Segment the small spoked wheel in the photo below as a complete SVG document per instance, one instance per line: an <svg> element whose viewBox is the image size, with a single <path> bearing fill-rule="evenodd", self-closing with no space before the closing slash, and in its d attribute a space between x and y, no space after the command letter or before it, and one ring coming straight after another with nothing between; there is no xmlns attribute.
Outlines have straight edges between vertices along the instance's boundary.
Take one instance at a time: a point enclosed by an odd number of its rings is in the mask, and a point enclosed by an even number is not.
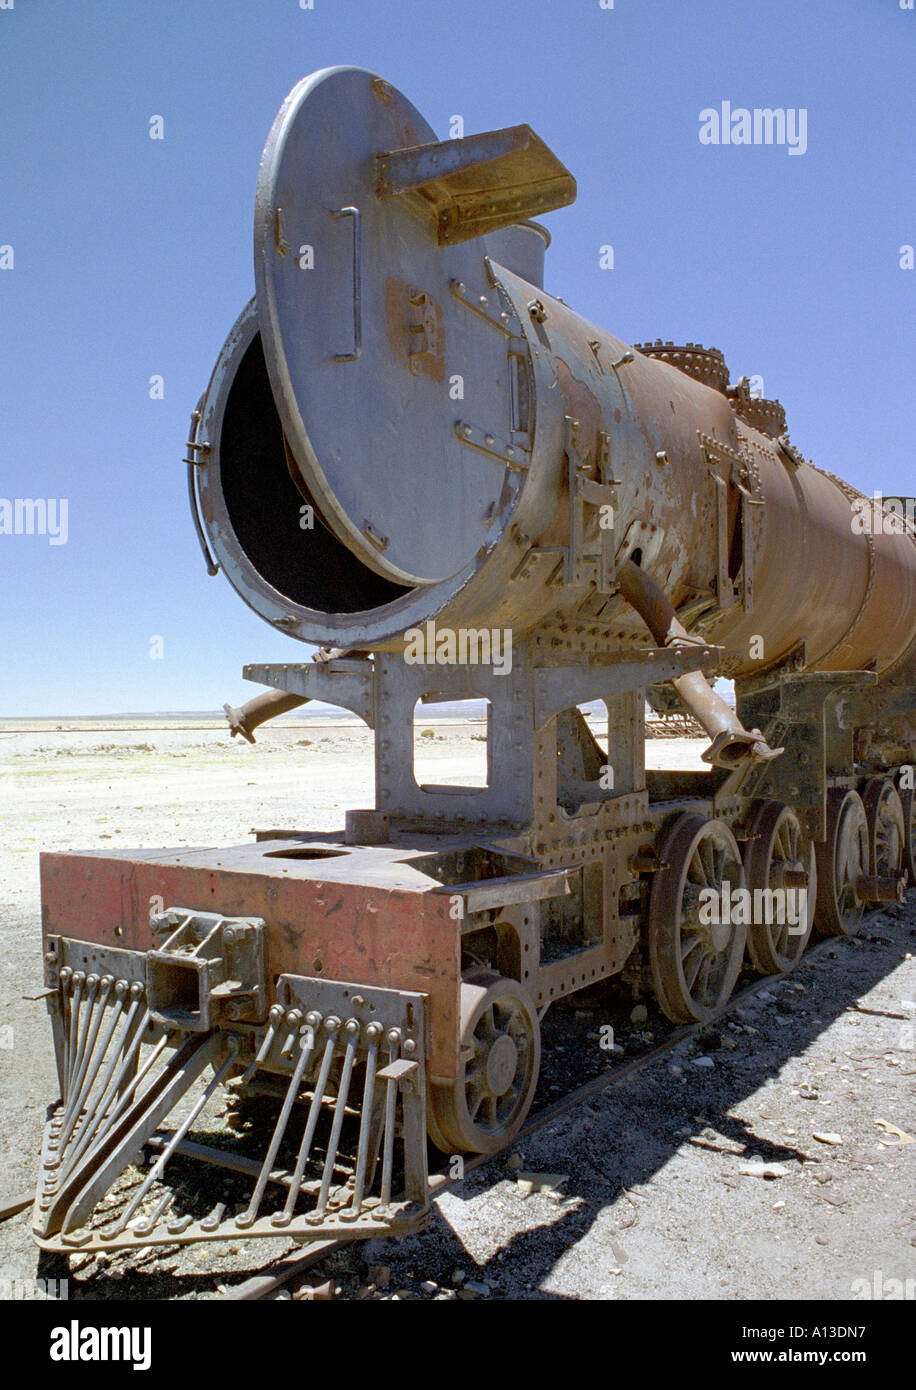
<svg viewBox="0 0 916 1390"><path fill-rule="evenodd" d="M748 954L755 969L762 974L784 974L794 969L801 959L810 937L814 918L817 881L816 861L813 844L806 840L798 817L792 808L772 799L761 803L754 812L744 854L746 885L751 894L751 919L748 932Z"/></svg>
<svg viewBox="0 0 916 1390"><path fill-rule="evenodd" d="M878 877L897 878L907 869L907 839L905 811L899 792L890 778L875 777L868 780L862 793L869 833L870 874Z"/></svg>
<svg viewBox="0 0 916 1390"><path fill-rule="evenodd" d="M857 791L832 788L828 794L826 840L816 845L817 869L817 894L815 925L821 935L855 936L860 929L865 911L865 903L859 895L858 884L861 877L868 874L870 861L869 830L864 804Z"/></svg>
<svg viewBox="0 0 916 1390"><path fill-rule="evenodd" d="M540 1068L540 1027L535 1005L522 985L485 968L464 975L461 987L460 1053L458 1075L449 1085L430 1085L427 1124L431 1140L444 1152L491 1153L503 1146L520 1129L533 1099Z"/></svg>
<svg viewBox="0 0 916 1390"><path fill-rule="evenodd" d="M663 838L659 852L660 867L653 878L648 917L648 943L651 977L660 1008L674 1022L706 1021L729 999L740 971L747 937L746 915L732 911L732 896L746 886L740 852L733 834L725 823L688 812L677 819Z"/></svg>

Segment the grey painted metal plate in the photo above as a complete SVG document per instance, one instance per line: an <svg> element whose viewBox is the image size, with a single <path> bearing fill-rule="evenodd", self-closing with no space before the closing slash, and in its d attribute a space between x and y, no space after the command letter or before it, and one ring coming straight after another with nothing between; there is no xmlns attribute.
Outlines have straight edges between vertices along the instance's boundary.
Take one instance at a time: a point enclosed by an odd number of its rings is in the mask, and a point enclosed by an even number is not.
<svg viewBox="0 0 916 1390"><path fill-rule="evenodd" d="M439 248L435 227L399 199L376 196L376 155L435 140L434 131L400 93L367 70L335 67L317 72L296 85L279 112L265 147L258 180L255 227L255 262L258 314L268 371L284 430L305 484L329 527L372 569L404 583L427 584L455 575L498 539L510 471L505 458L460 439L459 422L471 422L472 436L514 443L508 330L485 266L486 239ZM455 281L466 286L464 297L455 295Z"/></svg>

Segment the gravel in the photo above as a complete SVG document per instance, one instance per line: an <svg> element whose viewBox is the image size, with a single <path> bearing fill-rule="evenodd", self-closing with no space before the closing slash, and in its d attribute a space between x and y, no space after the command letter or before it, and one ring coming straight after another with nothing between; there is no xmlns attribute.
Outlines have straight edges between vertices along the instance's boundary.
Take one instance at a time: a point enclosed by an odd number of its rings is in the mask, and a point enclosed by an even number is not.
<svg viewBox="0 0 916 1390"><path fill-rule="evenodd" d="M883 1297L891 1279L916 1292L916 894L905 905L868 918L859 939L842 941L740 1006L734 1014L572 1111L464 1180L439 1200L429 1230L409 1239L345 1248L316 1269L340 1299L825 1299ZM230 745L217 725L114 734L44 729L0 737L0 791L11 811L0 821L0 1110L4 1139L3 1196L32 1185L42 1126L58 1090L44 1007L23 997L41 987L37 849L168 845L241 843L255 824L330 829L341 824L343 805L371 805L367 739L355 728L323 730L305 747L302 725L259 730L257 747ZM282 1241L118 1255L42 1258L30 1240L28 1211L0 1225L0 1279L67 1278L69 1298L211 1298L293 1247ZM662 1032L653 1002L644 1012L609 989L548 1013L545 1024L564 1061L547 1067L536 1106L554 1099L565 1069L577 1062L594 1074L620 1054L600 1050L601 1024L612 1022L615 1041L629 1058ZM467 732L458 730L436 739L437 755L452 767L464 757ZM524 1192L523 1175L566 1175L562 1186Z"/></svg>

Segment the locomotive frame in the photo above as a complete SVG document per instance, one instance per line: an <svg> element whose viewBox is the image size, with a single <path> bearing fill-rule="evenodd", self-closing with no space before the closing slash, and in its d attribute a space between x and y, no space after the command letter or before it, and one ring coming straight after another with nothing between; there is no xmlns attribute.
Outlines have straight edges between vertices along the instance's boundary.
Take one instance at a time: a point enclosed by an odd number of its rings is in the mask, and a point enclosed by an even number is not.
<svg viewBox="0 0 916 1390"><path fill-rule="evenodd" d="M375 727L377 807L348 813L344 836L262 832L254 844L227 850L42 856L46 979L65 1104L48 1128L35 1232L45 1249L132 1248L149 1243L262 1235L359 1238L418 1229L428 1213L426 1135L444 1152L494 1152L522 1125L537 1086L542 1013L558 998L618 974L635 990L651 990L674 1022L710 1019L725 1005L746 957L764 974L795 968L815 922L822 933L856 934L868 904L901 900L916 848L913 791L896 789L905 769L857 770L846 710L875 682L872 673L776 673L739 692L739 706L788 748L780 760L697 773L644 770L644 689L667 673L721 661L721 649L688 645L609 658L592 649L585 634L546 631L516 654L509 679L475 668L470 684L491 700L488 789L422 789L409 774L413 708L424 694L459 698L469 690L467 669L410 667L389 656L245 669L250 679L353 710ZM217 1080L281 1079L287 1090L263 1161L249 1166L258 1200L231 1216L169 1219L166 1204L137 1220L132 1204L94 1235L84 1220L109 1185L210 1065ZM795 928L784 921L700 925L695 904L698 886L719 887L806 888L818 904ZM320 1177L312 1178L313 1209L296 1219L288 1195L308 1187L276 1164L295 1101L310 1084L313 1137L323 1108L333 1118ZM606 701L616 777L613 794L598 793L605 757L576 706L593 698ZM173 1047L171 1072L132 1102L142 1043ZM339 1144L355 1075L363 1080L355 1166L341 1172ZM120 1007L122 1031L108 1049L96 1047L103 1017ZM183 1122L173 1131L152 1173L158 1177L189 1131ZM259 1213L269 1181L287 1200L268 1217ZM92 1131L106 1089L119 1100ZM101 1074L112 1056L128 1061L124 1076ZM146 920L145 904L169 904Z"/></svg>

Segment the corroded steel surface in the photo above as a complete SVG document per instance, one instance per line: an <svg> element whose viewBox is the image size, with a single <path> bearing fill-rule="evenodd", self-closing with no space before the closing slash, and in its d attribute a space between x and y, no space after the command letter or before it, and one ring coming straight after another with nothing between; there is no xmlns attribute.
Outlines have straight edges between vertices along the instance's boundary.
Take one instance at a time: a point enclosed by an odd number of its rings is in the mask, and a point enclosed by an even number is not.
<svg viewBox="0 0 916 1390"><path fill-rule="evenodd" d="M287 973L325 974L330 979L359 981L429 994L434 1022L430 1070L446 1076L454 1074L459 966L459 934L449 912L449 896L417 886L418 874L400 867L391 848L353 853L342 847L337 858L303 860L271 858L272 852L295 852L289 841L269 841L224 850L134 851L122 858L99 854L42 854L41 861L44 935L61 935L144 952L154 945L149 923L151 910L177 904L232 916L258 916L270 925L265 944L268 979Z"/></svg>

